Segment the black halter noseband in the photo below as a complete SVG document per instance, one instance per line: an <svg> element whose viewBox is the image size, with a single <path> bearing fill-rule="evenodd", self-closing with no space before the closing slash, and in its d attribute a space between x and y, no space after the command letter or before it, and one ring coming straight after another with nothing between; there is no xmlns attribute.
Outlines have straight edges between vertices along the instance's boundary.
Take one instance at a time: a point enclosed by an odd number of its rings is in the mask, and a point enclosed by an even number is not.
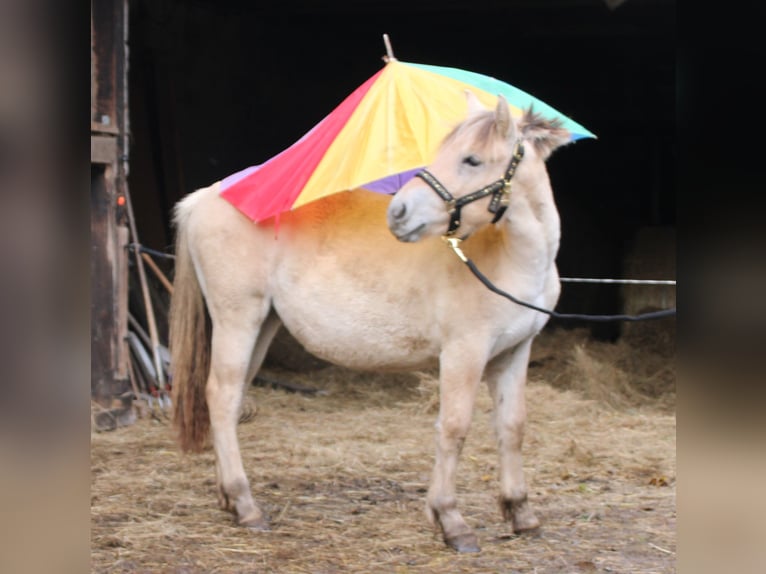
<svg viewBox="0 0 766 574"><path fill-rule="evenodd" d="M443 185L425 168L414 176L420 178L442 198L446 204L450 219L446 236L452 236L460 225L461 210L465 205L490 195L492 198L487 210L495 215L491 223L498 222L507 209L511 186L511 180L524 154L524 149L521 141L517 141L515 148L504 177L480 189L465 196L455 199Z"/></svg>

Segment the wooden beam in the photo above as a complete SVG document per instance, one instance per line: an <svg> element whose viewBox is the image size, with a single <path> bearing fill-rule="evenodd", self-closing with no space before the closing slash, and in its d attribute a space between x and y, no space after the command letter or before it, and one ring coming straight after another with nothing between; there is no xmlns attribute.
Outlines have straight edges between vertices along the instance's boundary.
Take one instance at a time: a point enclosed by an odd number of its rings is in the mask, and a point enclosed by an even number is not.
<svg viewBox="0 0 766 574"><path fill-rule="evenodd" d="M114 164L117 160L118 149L116 137L108 136L91 136L91 163L104 164Z"/></svg>

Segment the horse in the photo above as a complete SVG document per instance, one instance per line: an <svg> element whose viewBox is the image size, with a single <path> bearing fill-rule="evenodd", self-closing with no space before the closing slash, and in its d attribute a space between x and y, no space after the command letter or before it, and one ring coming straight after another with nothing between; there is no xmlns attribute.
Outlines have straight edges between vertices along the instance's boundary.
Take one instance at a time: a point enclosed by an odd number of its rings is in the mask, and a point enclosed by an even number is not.
<svg viewBox="0 0 766 574"><path fill-rule="evenodd" d="M494 404L494 421L499 459L499 502L502 517L518 532L536 529L541 524L528 502L521 452L526 414L524 392L532 341L548 320L544 314L511 303L487 291L443 243L442 235L462 241L462 249L494 283L535 305L553 308L561 290L555 261L560 239L560 222L545 162L553 151L571 140L558 119L546 120L529 108L515 118L501 95L495 109L484 108L469 91L467 116L445 137L431 166L403 185L393 197L361 189L340 192L282 215L277 234L273 219L256 224L220 196L220 182L190 193L175 205L176 265L170 313L170 340L174 417L182 451L201 451L211 442L215 453L218 497L221 507L234 513L238 524L257 530L269 530L268 518L254 500L241 458L236 429L244 390L260 368L280 324L314 356L351 369L379 371L404 371L438 367L440 398L435 437L436 455L426 499L426 515L449 547L459 552L479 552L478 537L458 510L455 468L470 426L477 389L485 379Z"/></svg>

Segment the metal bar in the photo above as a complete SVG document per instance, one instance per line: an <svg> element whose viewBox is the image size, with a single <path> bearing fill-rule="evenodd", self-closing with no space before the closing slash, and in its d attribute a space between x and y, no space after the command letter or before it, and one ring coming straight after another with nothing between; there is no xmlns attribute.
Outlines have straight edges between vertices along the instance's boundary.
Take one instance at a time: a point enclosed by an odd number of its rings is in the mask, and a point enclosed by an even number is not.
<svg viewBox="0 0 766 574"><path fill-rule="evenodd" d="M657 285L676 285L676 280L644 280L622 279L611 279L589 278L577 278L561 277L560 282L579 283L591 283L614 284L634 284Z"/></svg>

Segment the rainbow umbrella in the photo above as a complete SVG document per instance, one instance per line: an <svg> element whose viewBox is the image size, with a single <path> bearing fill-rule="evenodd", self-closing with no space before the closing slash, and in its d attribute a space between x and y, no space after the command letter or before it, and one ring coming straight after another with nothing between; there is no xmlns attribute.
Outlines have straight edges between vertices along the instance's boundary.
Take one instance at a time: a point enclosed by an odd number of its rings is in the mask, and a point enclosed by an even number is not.
<svg viewBox="0 0 766 574"><path fill-rule="evenodd" d="M485 107L495 108L498 94L503 95L510 105L512 115L518 116L529 106L546 118L559 118L574 140L595 136L581 125L527 93L492 77L454 68L418 64L389 59L384 67L355 90L329 114L293 145L260 165L250 167L221 180L221 195L255 222L262 221L332 194L361 187L382 193L393 193L419 170L431 163L442 140L456 124L465 118L467 111L466 89L472 90Z"/></svg>

